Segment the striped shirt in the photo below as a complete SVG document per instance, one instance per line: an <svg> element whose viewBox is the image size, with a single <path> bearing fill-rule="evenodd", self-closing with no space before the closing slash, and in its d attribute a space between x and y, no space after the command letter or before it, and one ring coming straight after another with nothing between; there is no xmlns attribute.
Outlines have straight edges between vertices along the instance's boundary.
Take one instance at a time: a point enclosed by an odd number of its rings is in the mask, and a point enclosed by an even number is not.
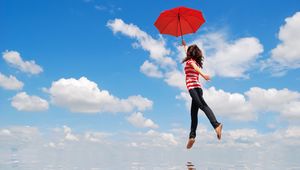
<svg viewBox="0 0 300 170"><path fill-rule="evenodd" d="M185 70L186 80L186 85L188 90L195 88L200 88L201 86L199 82L199 73L193 68L192 63L195 63L199 68L199 64L193 59L190 59L186 61L186 64L184 70Z"/></svg>

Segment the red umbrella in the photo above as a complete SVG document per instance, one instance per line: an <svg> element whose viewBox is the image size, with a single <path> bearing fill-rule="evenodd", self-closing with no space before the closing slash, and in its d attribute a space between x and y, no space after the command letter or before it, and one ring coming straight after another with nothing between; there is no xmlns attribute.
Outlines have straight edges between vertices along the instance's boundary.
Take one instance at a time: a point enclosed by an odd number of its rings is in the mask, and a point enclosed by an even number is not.
<svg viewBox="0 0 300 170"><path fill-rule="evenodd" d="M181 36L182 40L184 40L182 36L186 34L195 33L198 29L205 21L201 11L181 6L182 7L179 7L168 10L163 11L157 19L154 24L161 34L166 34L176 36L176 37Z"/></svg>

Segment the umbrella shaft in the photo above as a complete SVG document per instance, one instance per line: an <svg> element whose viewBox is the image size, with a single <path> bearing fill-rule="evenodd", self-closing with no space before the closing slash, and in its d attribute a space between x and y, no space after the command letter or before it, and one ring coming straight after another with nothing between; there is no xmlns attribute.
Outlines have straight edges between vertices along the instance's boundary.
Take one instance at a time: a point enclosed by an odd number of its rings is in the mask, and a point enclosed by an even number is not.
<svg viewBox="0 0 300 170"><path fill-rule="evenodd" d="M178 13L178 18L180 30L181 38L183 42L182 28L181 27L180 15Z"/></svg>
<svg viewBox="0 0 300 170"><path fill-rule="evenodd" d="M180 15L178 13L178 18L180 30L181 37L182 35L182 29L181 24Z"/></svg>

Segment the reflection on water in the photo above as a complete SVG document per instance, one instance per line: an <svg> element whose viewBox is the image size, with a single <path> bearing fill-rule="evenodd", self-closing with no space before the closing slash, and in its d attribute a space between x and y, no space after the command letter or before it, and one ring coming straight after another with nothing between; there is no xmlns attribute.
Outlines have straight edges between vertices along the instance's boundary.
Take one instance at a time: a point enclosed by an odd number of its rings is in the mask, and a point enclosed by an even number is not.
<svg viewBox="0 0 300 170"><path fill-rule="evenodd" d="M192 162L187 162L187 164L186 165L188 170L196 170L196 169Z"/></svg>

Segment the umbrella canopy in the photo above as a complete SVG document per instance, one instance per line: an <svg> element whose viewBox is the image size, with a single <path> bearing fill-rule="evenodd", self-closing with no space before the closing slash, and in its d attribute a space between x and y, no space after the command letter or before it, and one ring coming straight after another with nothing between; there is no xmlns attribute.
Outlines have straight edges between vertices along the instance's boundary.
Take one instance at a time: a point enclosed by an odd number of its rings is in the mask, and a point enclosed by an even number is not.
<svg viewBox="0 0 300 170"><path fill-rule="evenodd" d="M199 28L205 21L201 11L181 6L181 7L174 8L169 10L166 10L161 13L157 19L154 24L161 34L166 34L176 36L176 37L181 36L181 37L186 34L195 33Z"/></svg>

